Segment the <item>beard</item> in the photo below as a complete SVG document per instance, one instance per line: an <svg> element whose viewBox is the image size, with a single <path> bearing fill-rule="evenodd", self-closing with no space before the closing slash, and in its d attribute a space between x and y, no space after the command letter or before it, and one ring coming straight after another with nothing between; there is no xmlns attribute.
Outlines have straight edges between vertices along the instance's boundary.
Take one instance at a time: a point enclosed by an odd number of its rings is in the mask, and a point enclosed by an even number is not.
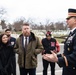
<svg viewBox="0 0 76 75"><path fill-rule="evenodd" d="M8 35L6 36L10 37L10 35Z"/></svg>
<svg viewBox="0 0 76 75"><path fill-rule="evenodd" d="M30 33L25 33L24 36L28 36L26 37L30 36Z"/></svg>

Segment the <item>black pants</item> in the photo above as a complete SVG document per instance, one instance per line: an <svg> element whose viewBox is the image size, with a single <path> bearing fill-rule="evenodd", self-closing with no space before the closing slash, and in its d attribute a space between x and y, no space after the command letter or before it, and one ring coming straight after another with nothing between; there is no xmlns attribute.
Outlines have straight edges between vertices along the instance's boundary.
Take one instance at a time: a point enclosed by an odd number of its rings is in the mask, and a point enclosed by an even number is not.
<svg viewBox="0 0 76 75"><path fill-rule="evenodd" d="M29 75L27 74L32 75L36 75L36 68L30 69L20 68L20 75Z"/></svg>
<svg viewBox="0 0 76 75"><path fill-rule="evenodd" d="M55 75L55 63L47 61L43 59L42 58L43 64L43 75L47 75L48 64L49 65L50 63L50 65L51 69L50 67L51 71L51 75Z"/></svg>
<svg viewBox="0 0 76 75"><path fill-rule="evenodd" d="M62 74L63 75L76 75L76 67L72 67L68 66L69 67L63 67Z"/></svg>
<svg viewBox="0 0 76 75"><path fill-rule="evenodd" d="M12 71L13 75L16 75L16 59L15 54L12 60L12 66L13 70Z"/></svg>
<svg viewBox="0 0 76 75"><path fill-rule="evenodd" d="M6 71L0 70L0 75L11 75L11 68L10 66L7 70L6 68Z"/></svg>

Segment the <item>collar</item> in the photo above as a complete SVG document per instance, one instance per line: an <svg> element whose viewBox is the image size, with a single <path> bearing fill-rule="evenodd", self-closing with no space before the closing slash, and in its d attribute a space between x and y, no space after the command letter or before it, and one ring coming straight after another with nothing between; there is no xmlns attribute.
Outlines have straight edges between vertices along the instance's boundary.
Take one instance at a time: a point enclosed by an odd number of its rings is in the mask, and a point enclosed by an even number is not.
<svg viewBox="0 0 76 75"><path fill-rule="evenodd" d="M73 32L76 28L76 27L72 29L71 32Z"/></svg>
<svg viewBox="0 0 76 75"><path fill-rule="evenodd" d="M26 37L27 36L24 36L24 40ZM29 37L26 38L29 39Z"/></svg>

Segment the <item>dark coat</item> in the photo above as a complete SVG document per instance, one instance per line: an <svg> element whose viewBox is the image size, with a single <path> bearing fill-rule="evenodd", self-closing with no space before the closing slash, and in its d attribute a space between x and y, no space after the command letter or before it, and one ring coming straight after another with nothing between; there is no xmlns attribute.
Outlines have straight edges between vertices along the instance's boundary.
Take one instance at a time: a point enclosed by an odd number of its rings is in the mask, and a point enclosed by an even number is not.
<svg viewBox="0 0 76 75"><path fill-rule="evenodd" d="M16 39L14 37L10 37L9 44L14 47L16 42Z"/></svg>
<svg viewBox="0 0 76 75"><path fill-rule="evenodd" d="M17 39L15 48L18 48L14 50L16 51L17 54L18 52L18 59L19 67L25 67L27 69L34 68L38 67L37 66L37 55L42 52L43 48L42 44L41 43L41 42L38 37L36 37L31 31L31 35L29 37L29 42L27 48L27 50L24 49L23 41L23 37L22 33L18 39ZM25 58L25 62L24 60ZM25 63L25 66L24 65Z"/></svg>
<svg viewBox="0 0 76 75"><path fill-rule="evenodd" d="M3 75L4 75L4 72L7 73L6 75L8 75L10 72L11 74L12 69L13 71L11 64L12 59L14 55L14 54L13 50L14 52L12 45L11 47L8 43L6 44L0 43L0 75ZM7 72L5 72L5 71L6 71ZM3 73L3 74L2 74L2 73Z"/></svg>
<svg viewBox="0 0 76 75"><path fill-rule="evenodd" d="M56 50L56 40L53 38L52 37L49 41L47 38L43 38L45 39L42 39L42 44L44 48L45 52L43 54L49 53L50 54L52 50Z"/></svg>
<svg viewBox="0 0 76 75"><path fill-rule="evenodd" d="M12 71L13 75L16 75L16 58L15 53L14 51L14 56L12 60L12 64L11 64L13 68L13 73ZM10 37L9 42L10 45L14 48L16 41L17 40L13 37Z"/></svg>
<svg viewBox="0 0 76 75"><path fill-rule="evenodd" d="M71 35L69 35L65 42L64 47L64 51L63 55L59 54L61 55L58 55L58 65L61 67L63 67L63 75L76 75L76 28Z"/></svg>

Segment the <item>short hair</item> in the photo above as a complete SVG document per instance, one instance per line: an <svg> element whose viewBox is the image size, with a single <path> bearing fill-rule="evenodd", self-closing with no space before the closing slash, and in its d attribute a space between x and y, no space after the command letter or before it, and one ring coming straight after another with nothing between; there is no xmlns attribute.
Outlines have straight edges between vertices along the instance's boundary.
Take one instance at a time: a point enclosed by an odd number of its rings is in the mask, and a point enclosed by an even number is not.
<svg viewBox="0 0 76 75"><path fill-rule="evenodd" d="M23 23L22 27L23 26L30 26L29 23Z"/></svg>
<svg viewBox="0 0 76 75"><path fill-rule="evenodd" d="M24 23L21 25L21 29L23 26L29 26L31 28L30 24L26 22L26 23ZM31 30L32 30L32 29Z"/></svg>
<svg viewBox="0 0 76 75"><path fill-rule="evenodd" d="M10 31L12 30L10 29L6 29L5 32Z"/></svg>

